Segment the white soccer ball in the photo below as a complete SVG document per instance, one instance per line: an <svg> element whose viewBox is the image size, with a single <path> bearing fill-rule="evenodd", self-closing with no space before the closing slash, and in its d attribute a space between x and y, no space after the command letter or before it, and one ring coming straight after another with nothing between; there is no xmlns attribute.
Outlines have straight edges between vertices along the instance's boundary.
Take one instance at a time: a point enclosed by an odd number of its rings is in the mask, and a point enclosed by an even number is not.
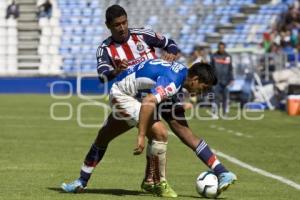
<svg viewBox="0 0 300 200"><path fill-rule="evenodd" d="M205 171L207 172L203 172L197 177L196 184L196 189L199 194L204 197L209 198L216 198L218 195L218 180L217 176L210 171Z"/></svg>

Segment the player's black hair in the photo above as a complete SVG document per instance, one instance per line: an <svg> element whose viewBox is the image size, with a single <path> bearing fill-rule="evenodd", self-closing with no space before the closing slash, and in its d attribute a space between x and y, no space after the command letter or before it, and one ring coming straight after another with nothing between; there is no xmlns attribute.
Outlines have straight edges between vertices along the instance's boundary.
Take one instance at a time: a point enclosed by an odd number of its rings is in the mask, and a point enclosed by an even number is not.
<svg viewBox="0 0 300 200"><path fill-rule="evenodd" d="M191 77L196 76L198 76L199 80L204 83L211 85L216 85L218 80L217 79L216 72L213 66L210 65L206 63L202 63L198 62L200 63L196 63L191 66L188 71L188 75Z"/></svg>
<svg viewBox="0 0 300 200"><path fill-rule="evenodd" d="M222 45L225 47L226 47L226 44L224 42L220 41L218 44L218 47Z"/></svg>
<svg viewBox="0 0 300 200"><path fill-rule="evenodd" d="M127 14L124 8L120 6L115 4L116 5L113 5L107 8L106 13L106 23L109 24L116 18L118 17L125 16L123 15L127 16Z"/></svg>

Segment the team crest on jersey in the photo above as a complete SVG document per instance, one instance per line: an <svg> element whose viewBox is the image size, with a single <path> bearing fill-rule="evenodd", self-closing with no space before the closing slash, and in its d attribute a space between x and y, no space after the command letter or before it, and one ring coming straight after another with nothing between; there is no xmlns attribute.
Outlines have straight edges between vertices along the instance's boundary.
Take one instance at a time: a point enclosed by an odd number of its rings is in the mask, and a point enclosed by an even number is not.
<svg viewBox="0 0 300 200"><path fill-rule="evenodd" d="M142 51L144 51L145 47L144 46L141 42L137 42L136 46L137 44L137 50L141 52Z"/></svg>

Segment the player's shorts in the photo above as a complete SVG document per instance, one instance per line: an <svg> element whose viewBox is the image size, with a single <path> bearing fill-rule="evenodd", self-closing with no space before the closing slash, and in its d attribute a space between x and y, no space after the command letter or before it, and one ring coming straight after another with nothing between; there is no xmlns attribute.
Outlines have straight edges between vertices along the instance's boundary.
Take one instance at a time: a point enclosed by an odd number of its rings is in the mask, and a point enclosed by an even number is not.
<svg viewBox="0 0 300 200"><path fill-rule="evenodd" d="M140 108L141 108L141 102L140 102L134 97L128 95L121 91L117 85L118 84L113 84L111 89L110 91L109 100L112 111L112 113L115 119L124 120L128 123L129 126L135 126L138 124Z"/></svg>
<svg viewBox="0 0 300 200"><path fill-rule="evenodd" d="M128 95L121 91L117 84L113 84L113 85L110 91L110 105L112 109L113 116L117 119L126 120L129 126L135 126L138 124L140 108L141 108L141 99L134 97ZM156 121L160 121L160 115L164 120L168 121L182 119L186 119L184 114L185 110L180 99L176 95L171 98L161 103L157 107L156 112L154 116Z"/></svg>
<svg viewBox="0 0 300 200"><path fill-rule="evenodd" d="M185 110L183 106L183 100L179 98L179 96L178 95L174 95L172 98L165 101L161 103L158 107L159 111L157 111L165 121L178 120L186 119L185 118Z"/></svg>

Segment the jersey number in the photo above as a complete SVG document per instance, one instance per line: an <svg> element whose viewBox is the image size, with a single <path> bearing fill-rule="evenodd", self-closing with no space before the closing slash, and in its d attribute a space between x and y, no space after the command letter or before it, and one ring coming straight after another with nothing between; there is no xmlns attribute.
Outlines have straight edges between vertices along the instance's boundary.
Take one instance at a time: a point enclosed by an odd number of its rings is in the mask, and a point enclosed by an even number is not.
<svg viewBox="0 0 300 200"><path fill-rule="evenodd" d="M156 60L152 60L148 63L155 65L161 65L166 67L170 67L171 65L171 63L165 61L160 59L154 59Z"/></svg>

